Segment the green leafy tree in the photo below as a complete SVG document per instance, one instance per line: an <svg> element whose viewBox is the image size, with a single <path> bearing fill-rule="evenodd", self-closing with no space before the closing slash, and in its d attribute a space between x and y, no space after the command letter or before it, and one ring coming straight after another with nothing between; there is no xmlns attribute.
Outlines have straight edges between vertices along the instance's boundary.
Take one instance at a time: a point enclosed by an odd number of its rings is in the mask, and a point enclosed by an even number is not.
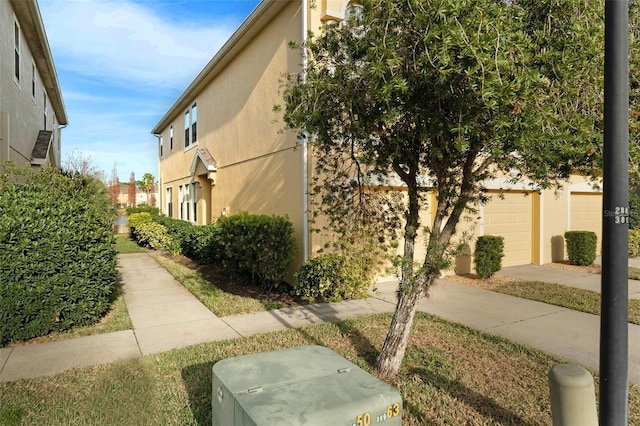
<svg viewBox="0 0 640 426"><path fill-rule="evenodd" d="M365 228L387 245L398 237L403 240L403 253L397 263L400 280L397 305L391 325L376 364L378 375L392 380L399 372L418 303L428 293L442 269L447 267L462 240L456 234L457 225L487 196L482 183L502 175L514 180L531 179L533 190L554 184L576 170L589 174L600 169L602 77L601 62L602 15L598 4L572 1L416 0L374 0L360 2L364 8L362 16L340 24L327 24L317 38L311 35L303 49L306 65L303 75L289 75L283 89L285 125L309 137L314 155L315 177L312 186L317 211L326 217L330 227L340 233L358 227ZM421 223L419 213L427 204L430 191L437 196L433 223ZM416 259L416 239L421 232L427 235L426 256ZM404 186L403 195L377 189Z"/></svg>
<svg viewBox="0 0 640 426"><path fill-rule="evenodd" d="M136 181L136 186L141 190L145 191L148 205L151 205L150 200L150 194L153 190L155 186L155 177L150 173L145 173L140 181Z"/></svg>

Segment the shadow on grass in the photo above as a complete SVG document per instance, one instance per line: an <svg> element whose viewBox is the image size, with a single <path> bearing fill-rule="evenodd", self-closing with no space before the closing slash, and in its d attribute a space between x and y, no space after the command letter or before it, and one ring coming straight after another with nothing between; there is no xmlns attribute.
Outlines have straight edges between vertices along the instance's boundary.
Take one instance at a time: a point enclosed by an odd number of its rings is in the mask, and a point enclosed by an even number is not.
<svg viewBox="0 0 640 426"><path fill-rule="evenodd" d="M211 405L212 389L212 367L218 360L202 363L188 366L182 369L182 377L189 399L189 404L194 418L198 425L205 425L210 426L212 423L212 409Z"/></svg>
<svg viewBox="0 0 640 426"><path fill-rule="evenodd" d="M407 358L410 358L403 369L402 377L417 376L426 384L437 389L471 408L487 420L501 424L536 425L524 419L517 413L505 408L489 397L477 392L455 378L455 366L443 356L438 349L419 347L414 347L407 350ZM409 412L423 424L435 424L420 407L405 400L405 411Z"/></svg>

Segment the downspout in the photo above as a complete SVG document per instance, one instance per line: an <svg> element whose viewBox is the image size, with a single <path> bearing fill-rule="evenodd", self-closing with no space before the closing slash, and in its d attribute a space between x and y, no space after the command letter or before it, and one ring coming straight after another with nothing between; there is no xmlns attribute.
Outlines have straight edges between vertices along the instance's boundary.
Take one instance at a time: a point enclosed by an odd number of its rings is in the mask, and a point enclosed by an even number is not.
<svg viewBox="0 0 640 426"><path fill-rule="evenodd" d="M159 176L157 177L158 181L158 201L157 201L160 212L163 212L164 210L163 206L167 204L163 202L164 197L162 189L162 180L160 170L160 161L161 159L159 154L158 156L157 167ZM158 145L160 144L160 139L163 135L160 133L152 133L152 135L156 137ZM165 216L168 212L164 212ZM164 151L164 146L163 149Z"/></svg>
<svg viewBox="0 0 640 426"><path fill-rule="evenodd" d="M302 216L303 221L302 225L303 231L303 263L309 259L309 232L308 197L308 149L307 144L309 139L307 132L303 132L299 140L302 147L302 201ZM306 78L307 60L305 51L306 47L308 28L308 0L302 0L302 44L303 48L302 67L301 80L304 85Z"/></svg>

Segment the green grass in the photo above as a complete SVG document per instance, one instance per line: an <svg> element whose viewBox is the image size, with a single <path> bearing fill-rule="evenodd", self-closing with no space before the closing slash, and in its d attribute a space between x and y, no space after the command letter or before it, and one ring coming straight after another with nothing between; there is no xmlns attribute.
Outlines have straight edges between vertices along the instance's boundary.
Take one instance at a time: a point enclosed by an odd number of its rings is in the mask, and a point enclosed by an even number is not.
<svg viewBox="0 0 640 426"><path fill-rule="evenodd" d="M149 250L139 246L137 243L131 240L128 234L118 234L115 236L116 242L116 251L121 254L132 253L137 253L148 252Z"/></svg>
<svg viewBox="0 0 640 426"><path fill-rule="evenodd" d="M270 309L278 308L281 306L266 303L254 298L237 295L230 293L224 291L207 280L197 271L189 268L161 255L155 255L154 259L162 266L209 309L217 316L226 316L264 311Z"/></svg>
<svg viewBox="0 0 640 426"><path fill-rule="evenodd" d="M601 297L599 293L593 291L575 288L553 283L534 281L512 281L514 282L502 283L492 286L491 290L518 297L542 302L578 311L596 315L600 315L601 311ZM640 300L636 299L629 299L629 322L635 324L640 324Z"/></svg>
<svg viewBox="0 0 640 426"><path fill-rule="evenodd" d="M308 344L319 344L329 347L361 367L370 371L390 323L391 315L376 315L334 324L327 323L301 329L295 329L221 342L198 345L157 355L100 366L73 370L51 377L0 384L0 423L5 424L90 425L133 424L157 425L211 425L211 366L217 361L228 357ZM403 425L487 425L508 424L551 425L547 378L548 369L561 361L538 351L418 312L401 373L396 385L402 395L404 403ZM630 388L629 424L640 424L640 393L635 386Z"/></svg>

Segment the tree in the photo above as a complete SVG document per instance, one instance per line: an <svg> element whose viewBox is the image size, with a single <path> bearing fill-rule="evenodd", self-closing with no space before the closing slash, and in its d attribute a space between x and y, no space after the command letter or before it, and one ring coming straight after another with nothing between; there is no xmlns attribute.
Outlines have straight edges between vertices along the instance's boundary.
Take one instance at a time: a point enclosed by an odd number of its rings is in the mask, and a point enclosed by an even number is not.
<svg viewBox="0 0 640 426"><path fill-rule="evenodd" d="M117 173L116 164L114 161L114 166L112 172L111 180L109 184L110 194L111 200L114 205L118 206L119 202L120 190L120 186L119 179Z"/></svg>
<svg viewBox="0 0 640 426"><path fill-rule="evenodd" d="M285 126L310 136L316 169L311 191L320 214L324 215L331 227L341 233L356 226L369 229L382 242L391 245L397 237L403 238L403 253L397 261L400 280L397 305L387 337L375 365L379 376L393 380L399 371L418 303L428 292L463 240L455 232L460 221L487 197L482 183L502 175L514 180L531 179L533 190L556 184L576 169L588 174L600 170L601 136L600 100L602 93L599 44L593 41L602 36L602 27L584 25L603 21L593 7L585 9L571 1L417 0L373 0L360 2L364 9L362 16L340 24L327 24L319 37L310 36L303 49L306 65L303 75L290 74L283 88ZM426 205L430 191L436 194L434 223L420 222L419 213ZM415 247L418 234L427 234L427 249L424 258L416 259ZM401 180L404 194L385 193L381 188L396 187ZM550 13L559 4L569 13L558 18ZM545 36L554 39L538 47ZM575 97L562 96L563 90Z"/></svg>
<svg viewBox="0 0 640 426"><path fill-rule="evenodd" d="M137 187L142 190L146 192L147 204L150 205L150 192L154 189L155 185L155 177L150 173L145 173L140 181L136 181Z"/></svg>
<svg viewBox="0 0 640 426"><path fill-rule="evenodd" d="M130 207L135 207L136 205L136 185L135 176L134 172L131 172L128 187L128 203Z"/></svg>

